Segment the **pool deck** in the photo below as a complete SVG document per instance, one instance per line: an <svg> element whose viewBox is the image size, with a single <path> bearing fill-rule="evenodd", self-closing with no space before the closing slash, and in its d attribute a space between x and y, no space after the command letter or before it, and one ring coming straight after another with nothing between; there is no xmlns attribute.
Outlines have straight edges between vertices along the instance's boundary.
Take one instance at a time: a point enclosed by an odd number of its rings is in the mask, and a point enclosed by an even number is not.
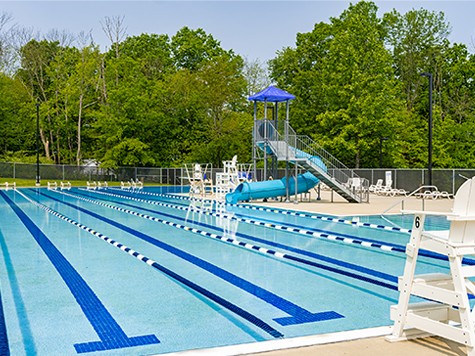
<svg viewBox="0 0 475 356"><path fill-rule="evenodd" d="M438 337L430 337L392 343L385 340L384 336L390 333L390 327L351 332L302 338L299 346L299 340L282 340L281 350L268 348L268 350L246 352L242 349L238 354L248 354L264 356L284 356L329 355L333 356L346 355L356 356L361 355L416 355L420 356L441 355L466 355L466 349L463 345ZM414 197L406 198L402 196L389 197L370 194L369 203L356 204L347 202L337 195L327 191L321 191L321 200L317 200L314 192L309 200L294 202L294 197L288 202L271 201L265 202L253 202L253 204L319 213L329 214L341 216L350 215L358 215L395 214L400 213L402 206L406 210L420 210L450 212L453 205L453 199L418 199Z"/></svg>
<svg viewBox="0 0 475 356"><path fill-rule="evenodd" d="M320 196L321 200L317 200L316 192L312 192L308 200L295 200L292 195L289 202L285 202L270 200L267 202L258 201L252 202L252 204L296 210L341 216L350 215L365 215L392 214L401 214L401 209L408 210L420 210L450 212L453 204L453 199L440 198L436 199L421 199L414 197L397 196L391 197L373 194L370 194L369 203L349 203L335 193L332 198L331 192L327 191L322 191Z"/></svg>

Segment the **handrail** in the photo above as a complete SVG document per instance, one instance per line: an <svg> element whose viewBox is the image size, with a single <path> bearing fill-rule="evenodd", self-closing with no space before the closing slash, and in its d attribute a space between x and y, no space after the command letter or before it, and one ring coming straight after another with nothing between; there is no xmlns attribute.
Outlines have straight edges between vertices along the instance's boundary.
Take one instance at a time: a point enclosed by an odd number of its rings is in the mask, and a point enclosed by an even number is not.
<svg viewBox="0 0 475 356"><path fill-rule="evenodd" d="M264 119L264 121L254 127L254 134L258 141L263 142L265 152L270 145L276 156L283 158L288 161L297 160L305 160L310 162L312 157L318 156L325 166L326 175L333 181L336 186L350 196L354 198L359 202L368 201L369 194L367 189L368 183L367 179L359 177L353 170L349 168L325 150L308 136L301 135L297 135L291 126L286 121L283 125L279 125L280 130L276 129L273 121ZM355 191L348 186L352 179L358 179L361 183L359 192ZM281 145L280 142L285 142L285 145Z"/></svg>
<svg viewBox="0 0 475 356"><path fill-rule="evenodd" d="M323 148L321 146L308 136L304 135L297 135L293 129L288 123L284 123L284 130L287 129L287 137L276 129L272 122L268 121L267 124L267 132L270 133L269 140L274 141L286 141L288 145L300 151L307 153L311 156L318 156L326 166L332 177L343 184L346 184L350 178L360 178L353 170L349 168Z"/></svg>
<svg viewBox="0 0 475 356"><path fill-rule="evenodd" d="M424 190L432 189L436 190L438 189L436 186L432 185L425 185L418 188L412 192L408 195L407 195L399 201L395 203L381 213L381 217L382 216L389 211L399 204L401 203L401 208L403 211L404 207L404 201L412 196L413 196L419 192L419 191ZM423 200L422 198L422 210L425 210L424 198Z"/></svg>

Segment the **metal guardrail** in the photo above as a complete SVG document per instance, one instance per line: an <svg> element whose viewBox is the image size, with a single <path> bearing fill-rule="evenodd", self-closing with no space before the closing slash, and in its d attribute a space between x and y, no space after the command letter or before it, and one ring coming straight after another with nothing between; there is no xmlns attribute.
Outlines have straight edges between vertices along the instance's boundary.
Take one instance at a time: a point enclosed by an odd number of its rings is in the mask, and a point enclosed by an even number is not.
<svg viewBox="0 0 475 356"><path fill-rule="evenodd" d="M438 190L436 186L432 185L425 185L418 188L409 194L405 196L399 201L393 204L381 213L382 216L391 210L398 205L401 204L401 210L404 210L404 202L409 198L415 196L420 192L427 191L427 190L436 191ZM424 212L425 208L425 199L421 198L422 204L422 209Z"/></svg>
<svg viewBox="0 0 475 356"><path fill-rule="evenodd" d="M349 201L360 202L367 202L369 197L367 188L369 184L367 180L358 176L350 169L311 139L310 137L296 134L292 127L286 123L283 126L284 134L275 128L271 121L265 120L261 124L262 126L257 130L261 135L260 137L262 145L262 149L267 151L267 147L270 147L279 160L292 161L314 171L321 180ZM315 161L312 157L319 157L327 169L323 169L319 163ZM358 189L354 189L356 180L358 183Z"/></svg>

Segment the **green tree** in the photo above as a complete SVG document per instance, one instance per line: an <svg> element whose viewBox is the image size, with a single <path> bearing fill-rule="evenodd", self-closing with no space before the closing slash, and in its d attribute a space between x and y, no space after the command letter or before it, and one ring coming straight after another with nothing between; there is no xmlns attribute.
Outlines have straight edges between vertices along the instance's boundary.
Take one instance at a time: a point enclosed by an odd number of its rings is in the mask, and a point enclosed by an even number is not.
<svg viewBox="0 0 475 356"><path fill-rule="evenodd" d="M377 8L374 3L360 1L343 12L339 18L332 18L330 24L317 24L311 33L297 35L297 46L295 50L285 49L271 65L273 78L284 77L281 81L297 98L291 112L291 123L296 126L298 132L307 134L349 166L357 167L377 166L380 137L389 137L388 145L395 147L396 141L392 138L398 130L402 104L398 97L398 84L394 78L391 57L384 44L384 29L381 21L377 16ZM393 160L390 153L386 158L386 163L391 164Z"/></svg>
<svg viewBox="0 0 475 356"><path fill-rule="evenodd" d="M9 157L15 153L23 157L34 154L35 146L35 131L36 125L33 125L35 116L35 105L31 103L29 95L20 81L0 73L0 157Z"/></svg>

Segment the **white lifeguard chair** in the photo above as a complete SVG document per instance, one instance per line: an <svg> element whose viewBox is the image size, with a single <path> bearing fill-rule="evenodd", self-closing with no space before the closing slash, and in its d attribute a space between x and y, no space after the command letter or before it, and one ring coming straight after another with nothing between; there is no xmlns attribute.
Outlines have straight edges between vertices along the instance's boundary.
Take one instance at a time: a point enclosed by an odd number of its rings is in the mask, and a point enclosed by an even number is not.
<svg viewBox="0 0 475 356"><path fill-rule="evenodd" d="M448 213L420 211L403 211L415 215L410 240L406 248L406 260L404 274L399 280L399 288L400 294L398 304L391 307L391 318L394 322L392 334L385 338L389 341L397 341L426 336L435 335L466 345L469 356L475 356L475 309L471 308L469 301L469 294L475 295L475 284L468 278L475 277L475 266L462 264L463 256L475 255L475 177L462 184L455 197L452 212ZM431 251L448 257L450 272L446 274L440 273L434 273L415 275L417 260L420 249ZM428 231L424 230L425 215L445 215L450 222L450 230L440 231ZM420 303L409 303L411 296L416 296L428 300Z"/></svg>
<svg viewBox="0 0 475 356"><path fill-rule="evenodd" d="M189 192L190 196L198 195L203 197L207 194L213 194L213 182L211 178L207 176L208 164L203 168L201 164L197 163L193 163L191 168L185 164L185 167L187 175L186 179L187 179L190 185L190 190Z"/></svg>
<svg viewBox="0 0 475 356"><path fill-rule="evenodd" d="M231 160L227 161L223 161L223 172L217 173L216 176L216 199L220 200L224 199L225 195L235 189L239 183L239 174L237 166L237 154Z"/></svg>

